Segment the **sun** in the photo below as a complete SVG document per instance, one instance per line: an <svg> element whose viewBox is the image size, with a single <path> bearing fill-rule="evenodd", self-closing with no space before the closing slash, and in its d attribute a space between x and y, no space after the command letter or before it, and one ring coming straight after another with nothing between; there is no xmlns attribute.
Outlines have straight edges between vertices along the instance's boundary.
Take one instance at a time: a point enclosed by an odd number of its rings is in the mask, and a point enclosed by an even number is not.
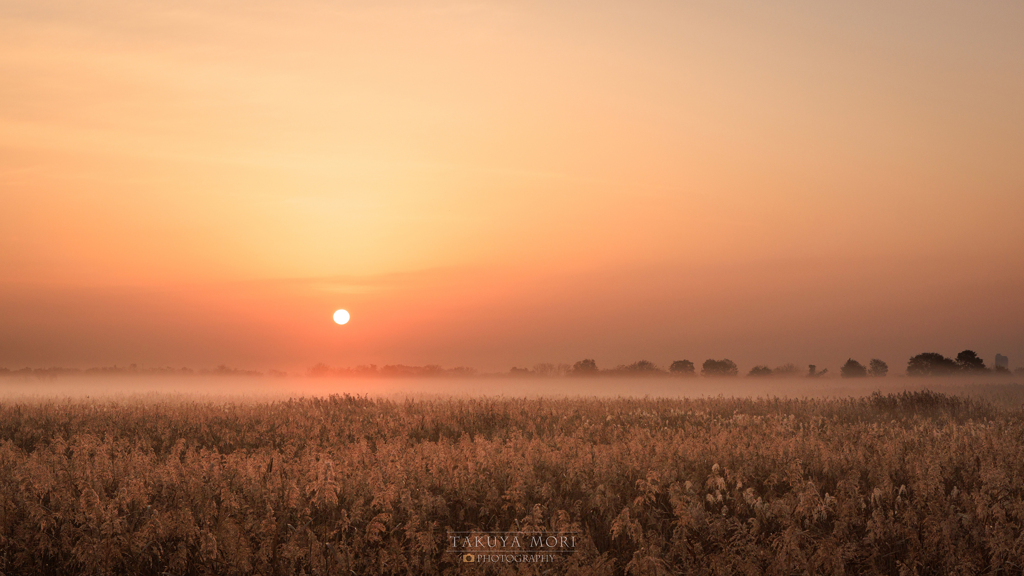
<svg viewBox="0 0 1024 576"><path fill-rule="evenodd" d="M350 318L349 312L343 309L339 309L334 312L333 316L334 322L340 325L343 325L349 322Z"/></svg>

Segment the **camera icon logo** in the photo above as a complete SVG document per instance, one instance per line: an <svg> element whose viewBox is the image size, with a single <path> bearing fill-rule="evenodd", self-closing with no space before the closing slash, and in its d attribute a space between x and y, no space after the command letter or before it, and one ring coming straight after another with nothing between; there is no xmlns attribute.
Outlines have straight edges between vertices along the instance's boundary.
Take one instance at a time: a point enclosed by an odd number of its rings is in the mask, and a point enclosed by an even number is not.
<svg viewBox="0 0 1024 576"><path fill-rule="evenodd" d="M462 556L462 561L466 563L471 563L475 562L475 556L472 554L467 553Z"/></svg>

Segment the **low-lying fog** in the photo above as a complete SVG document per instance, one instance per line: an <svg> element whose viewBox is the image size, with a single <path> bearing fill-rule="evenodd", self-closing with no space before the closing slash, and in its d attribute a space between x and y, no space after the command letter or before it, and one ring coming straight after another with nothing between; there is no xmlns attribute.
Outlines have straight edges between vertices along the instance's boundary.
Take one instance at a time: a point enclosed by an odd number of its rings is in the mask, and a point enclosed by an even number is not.
<svg viewBox="0 0 1024 576"><path fill-rule="evenodd" d="M927 389L947 393L970 393L1021 382L1019 378L996 377L966 378L951 377L937 378L892 376L883 378L789 378L689 378L653 377L536 378L488 377L432 378L322 378L300 377L186 376L64 376L55 378L9 377L0 378L0 401L129 397L178 398L194 400L266 401L308 396L357 395L398 398L503 396L508 397L690 397L723 396L838 397L865 396L877 391L885 393Z"/></svg>

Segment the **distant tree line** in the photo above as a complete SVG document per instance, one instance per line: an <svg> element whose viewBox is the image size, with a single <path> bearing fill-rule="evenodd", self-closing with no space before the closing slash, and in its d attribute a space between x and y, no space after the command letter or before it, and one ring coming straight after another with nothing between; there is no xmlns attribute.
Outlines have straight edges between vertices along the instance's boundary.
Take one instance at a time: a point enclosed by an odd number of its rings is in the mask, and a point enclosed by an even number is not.
<svg viewBox="0 0 1024 576"><path fill-rule="evenodd" d="M672 361L667 370L648 360L640 360L631 364L604 369L598 367L595 359L583 359L572 365L564 364L538 364L532 369L513 367L508 375L519 376L653 376L696 377L698 374L695 363L687 359ZM708 359L703 362L699 372L699 376L715 378L740 376L737 364L726 357L720 360ZM780 377L796 377L803 371L791 362L772 369L767 366L756 366L749 371L748 376L757 377L771 376ZM827 373L827 370L817 371L815 366L811 365L806 375L812 377L820 377Z"/></svg>
<svg viewBox="0 0 1024 576"><path fill-rule="evenodd" d="M566 374L572 376L621 375L627 376L640 375L654 375L684 377L694 377L698 375L695 364L689 360L677 360L671 363L667 371L645 359L629 365L621 365L612 369L599 369L594 359L586 359L575 363ZM740 376L737 364L729 358L719 360L708 359L704 361L699 372L699 376L714 378ZM763 365L756 366L749 371L748 376L755 377L773 376L778 377L793 377L801 374L801 369L790 362L773 369ZM818 372L812 364L806 376L817 377L824 375L828 370Z"/></svg>
<svg viewBox="0 0 1024 576"><path fill-rule="evenodd" d="M171 367L140 367L135 364L131 364L127 366L114 366L95 367L83 369L58 367L42 368L32 368L28 367L12 370L0 366L0 376L51 378L73 376L233 376L287 376L285 372L270 369L265 373L260 371L235 368L222 365L212 369L202 369L196 370L186 367L175 368Z"/></svg>
<svg viewBox="0 0 1024 576"><path fill-rule="evenodd" d="M972 350L964 350L954 358L948 358L938 353L931 352L919 354L908 360L907 374L911 376L978 375L991 373L1009 375L1009 370L1004 366L998 365L993 369L986 367L984 361ZM1014 372L1018 374L1024 374L1024 369L1018 367Z"/></svg>
<svg viewBox="0 0 1024 576"><path fill-rule="evenodd" d="M531 368L512 367L506 375L520 377L656 376L672 377L696 377L698 373L695 363L686 359L674 361L665 369L646 359L610 368L599 368L594 359L584 359L571 364L538 363ZM216 376L288 376L286 372L271 370L265 372L234 368L222 365L212 369L193 370L189 368L155 367L144 368L131 364L123 367L117 365L84 369L59 367L10 369L0 367L0 376L53 378L61 376L116 376L120 375L169 376L211 375ZM500 374L480 374L476 369L462 366L447 369L439 365L410 366L398 364L379 367L375 364L361 365L354 367L333 367L319 362L307 371L307 375L313 377L443 377L500 376ZM1009 375L1010 371L1002 364L990 369L973 350L964 350L953 359L934 352L921 353L909 359L906 371L907 376L986 375ZM818 370L816 365L809 365L805 371L790 362L773 368L766 365L756 365L748 371L747 376L756 378L775 377L789 378L801 376L819 378L828 375L828 369ZM866 366L850 357L839 371L841 378L886 377L889 371L887 363L877 358L871 359ZM708 359L701 364L699 375L708 378L739 377L739 367L732 360L725 358L720 360ZM1013 370L1015 375L1024 376L1024 366ZM1004 365L1007 358L1001 357Z"/></svg>
<svg viewBox="0 0 1024 576"><path fill-rule="evenodd" d="M867 368L859 362L851 358L840 368L840 374L842 378L877 377L885 377L888 373L889 369L887 363L879 359L872 359Z"/></svg>
<svg viewBox="0 0 1024 576"><path fill-rule="evenodd" d="M695 377L699 374L693 361L687 360L674 360L666 370L647 360L641 360L634 363L607 369L600 369L594 359L583 359L571 365L540 364L531 369L513 367L509 375L520 376L658 376ZM1011 374L1003 365L990 370L975 352L966 349L953 360L936 353L922 353L908 360L907 375L916 376ZM790 362L773 369L766 365L756 365L747 372L747 377L796 377L801 375L811 378L819 378L828 375L828 369L818 370L817 365L809 365L806 372ZM886 377L889 372L889 365L881 359L873 358L865 365L850 357L840 369L839 375L843 378ZM726 357L720 360L708 359L702 363L699 375L705 377L737 377L739 373L738 365ZM1024 368L1016 368L1013 373L1024 376Z"/></svg>

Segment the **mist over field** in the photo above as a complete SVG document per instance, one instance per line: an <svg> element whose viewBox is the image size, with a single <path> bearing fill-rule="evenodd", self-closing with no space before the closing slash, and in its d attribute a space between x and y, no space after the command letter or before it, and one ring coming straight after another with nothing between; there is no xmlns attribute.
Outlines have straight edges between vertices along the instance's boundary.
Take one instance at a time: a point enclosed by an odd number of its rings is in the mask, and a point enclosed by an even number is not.
<svg viewBox="0 0 1024 576"><path fill-rule="evenodd" d="M39 400L77 401L87 399L112 399L149 398L155 400L174 398L184 401L215 402L261 402L342 395L392 399L501 397L508 398L618 398L708 398L712 397L761 398L838 398L863 397L878 391L883 394L927 390L950 394L975 394L997 389L1012 389L1023 380L1019 377L916 377L894 376L883 378L765 378L579 377L544 378L536 377L487 376L446 378L337 378L250 376L67 376L55 378L9 377L0 380L0 402Z"/></svg>

